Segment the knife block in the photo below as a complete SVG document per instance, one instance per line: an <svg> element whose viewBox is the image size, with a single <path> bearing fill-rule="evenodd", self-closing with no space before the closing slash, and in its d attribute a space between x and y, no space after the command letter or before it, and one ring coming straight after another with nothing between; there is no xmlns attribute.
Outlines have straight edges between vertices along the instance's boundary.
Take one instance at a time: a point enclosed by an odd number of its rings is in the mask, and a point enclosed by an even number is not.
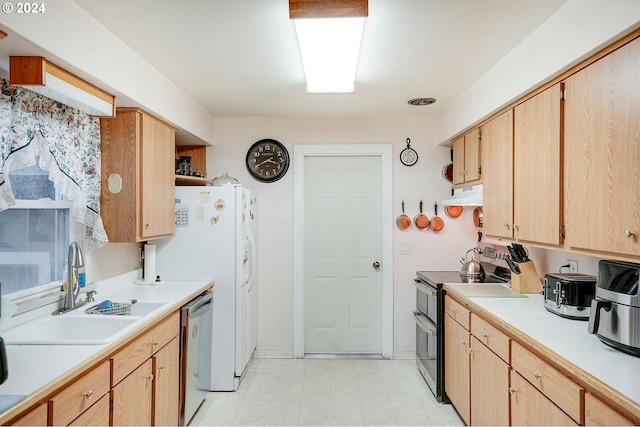
<svg viewBox="0 0 640 427"><path fill-rule="evenodd" d="M530 260L523 263L515 263L520 270L520 274L512 273L511 276L511 284L512 290L522 294L527 293L534 293L539 294L542 289L542 282L537 272L533 261Z"/></svg>

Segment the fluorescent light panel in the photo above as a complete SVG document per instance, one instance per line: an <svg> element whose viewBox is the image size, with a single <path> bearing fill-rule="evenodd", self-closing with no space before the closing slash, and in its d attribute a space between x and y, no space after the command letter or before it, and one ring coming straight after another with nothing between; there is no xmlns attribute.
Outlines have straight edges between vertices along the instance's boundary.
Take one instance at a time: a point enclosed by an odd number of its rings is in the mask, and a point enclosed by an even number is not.
<svg viewBox="0 0 640 427"><path fill-rule="evenodd" d="M346 18L294 19L295 26L307 82L307 93L349 93L354 92L354 84L364 23L364 17Z"/></svg>

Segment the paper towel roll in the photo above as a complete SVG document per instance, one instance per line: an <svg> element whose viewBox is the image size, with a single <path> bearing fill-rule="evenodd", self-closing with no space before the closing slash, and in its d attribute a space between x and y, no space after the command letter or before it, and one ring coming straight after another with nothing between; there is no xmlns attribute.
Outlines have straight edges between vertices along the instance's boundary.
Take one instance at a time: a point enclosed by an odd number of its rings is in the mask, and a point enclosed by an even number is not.
<svg viewBox="0 0 640 427"><path fill-rule="evenodd" d="M144 251L144 281L148 283L154 282L156 278L156 245L149 244L145 244Z"/></svg>

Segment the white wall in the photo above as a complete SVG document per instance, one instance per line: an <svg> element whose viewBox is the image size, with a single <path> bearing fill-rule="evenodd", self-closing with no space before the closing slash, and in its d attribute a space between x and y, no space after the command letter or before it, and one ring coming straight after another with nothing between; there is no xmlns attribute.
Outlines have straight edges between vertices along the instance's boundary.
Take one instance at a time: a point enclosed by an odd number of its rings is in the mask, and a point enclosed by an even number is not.
<svg viewBox="0 0 640 427"><path fill-rule="evenodd" d="M293 357L293 174L291 169L279 182L265 184L250 178L244 163L247 150L255 142L264 138L273 138L286 145L292 157L294 144L394 144L394 216L400 214L402 198L406 203L406 212L411 218L418 213L420 198L424 200L426 216L433 216L433 202L449 197L451 186L441 175L442 169L450 160L449 148L435 146L436 126L433 120L421 118L311 119L262 117L258 118L215 118L213 124L216 146L207 148L207 173L211 178L226 172L239 179L244 186L258 190L258 270L259 274L258 309L258 342L257 357ZM416 270L459 269L460 265L458 261L467 249L475 246L477 238L471 208L465 208L465 212L456 219L448 218L443 211L438 213L445 218L446 228L438 234L413 227L405 231L398 230L394 223L384 225L394 229L394 357L412 357L415 353L415 327L411 312L415 307L415 289L413 282ZM406 147L406 138L411 138L411 146L420 154L417 164L411 167L403 166L399 160L399 152ZM399 255L400 242L411 242L413 254Z"/></svg>

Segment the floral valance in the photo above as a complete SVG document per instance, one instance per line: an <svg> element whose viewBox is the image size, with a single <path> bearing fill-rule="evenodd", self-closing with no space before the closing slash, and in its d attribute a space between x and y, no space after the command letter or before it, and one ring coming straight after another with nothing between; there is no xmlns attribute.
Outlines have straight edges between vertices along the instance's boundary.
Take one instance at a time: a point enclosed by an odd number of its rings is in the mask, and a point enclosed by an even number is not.
<svg viewBox="0 0 640 427"><path fill-rule="evenodd" d="M72 217L84 226L85 233L83 245L87 250L95 249L107 243L108 239L100 217L100 121L82 112L19 86L13 86L2 78L0 87L0 211L7 209L16 202L11 188L9 173L38 163L40 168L47 171L57 190L67 199L73 202Z"/></svg>

